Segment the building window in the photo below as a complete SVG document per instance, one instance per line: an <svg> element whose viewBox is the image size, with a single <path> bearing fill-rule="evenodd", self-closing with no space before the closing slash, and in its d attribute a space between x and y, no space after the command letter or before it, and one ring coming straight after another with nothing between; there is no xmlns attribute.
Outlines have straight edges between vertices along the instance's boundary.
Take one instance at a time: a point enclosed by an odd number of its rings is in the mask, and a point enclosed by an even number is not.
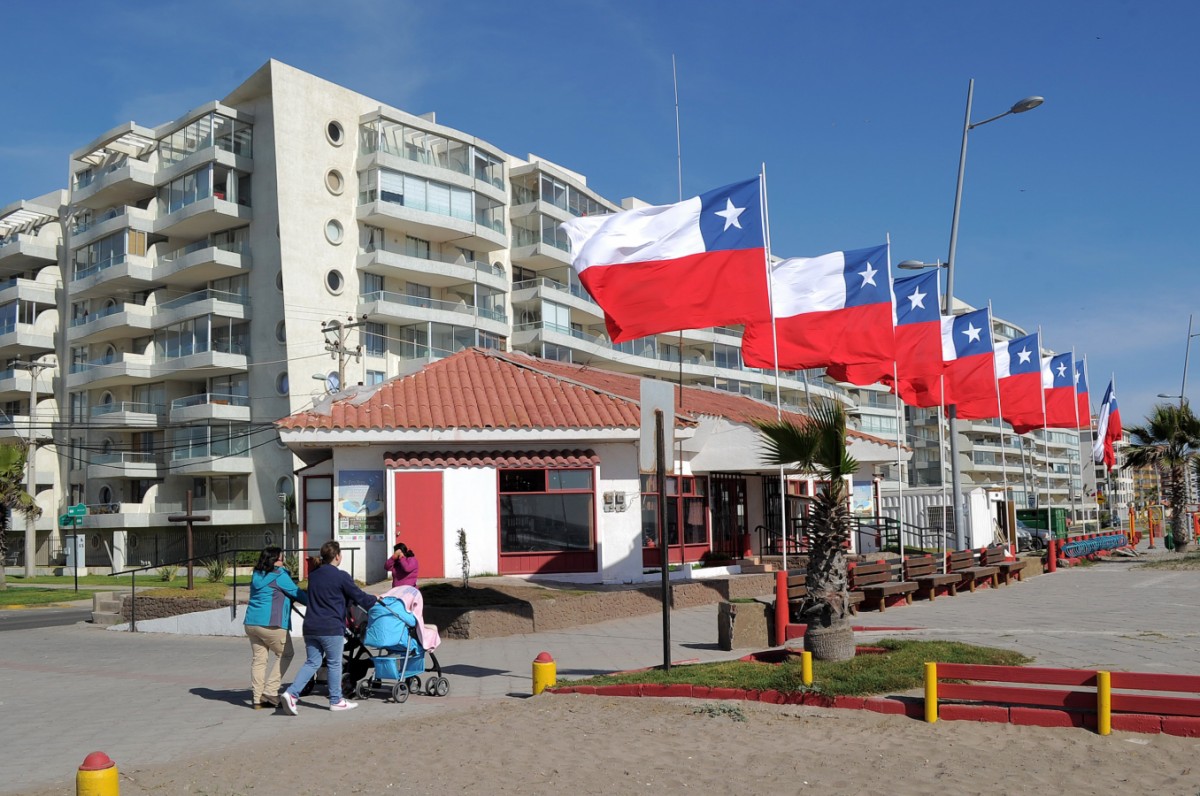
<svg viewBox="0 0 1200 796"><path fill-rule="evenodd" d="M383 356L386 352L386 325L378 323L367 323L363 328L363 340L364 352L369 355L376 356Z"/></svg>
<svg viewBox="0 0 1200 796"><path fill-rule="evenodd" d="M366 370L366 386L369 386L381 383L385 380L386 376L385 371L373 370Z"/></svg>
<svg viewBox="0 0 1200 796"><path fill-rule="evenodd" d="M278 394L285 396L289 394L290 385L289 380L288 373L285 371L278 375L275 386Z"/></svg>
<svg viewBox="0 0 1200 796"><path fill-rule="evenodd" d="M344 235L343 225L335 219L331 219L326 222L325 229L325 235L327 239L331 244L338 245L342 242Z"/></svg>
<svg viewBox="0 0 1200 796"><path fill-rule="evenodd" d="M325 133L328 141L335 146L341 146L344 141L344 130L341 124L336 121L331 121L327 123Z"/></svg>
<svg viewBox="0 0 1200 796"><path fill-rule="evenodd" d="M679 528L684 527L684 544L707 544L708 538L706 479L693 477L682 477L682 493L680 489L681 476L668 476L666 480L667 494L666 516L668 545L679 545ZM655 477L650 475L641 475L642 533L644 547L657 547L659 542L658 513L659 496Z"/></svg>
<svg viewBox="0 0 1200 796"><path fill-rule="evenodd" d="M328 291L336 295L340 294L344 286L344 278L340 271L335 269L328 272L325 281Z"/></svg>
<svg viewBox="0 0 1200 796"><path fill-rule="evenodd" d="M594 508L593 471L589 469L501 469L499 473L499 520L501 553L559 552L566 551L590 551L594 549Z"/></svg>
<svg viewBox="0 0 1200 796"><path fill-rule="evenodd" d="M344 189L344 177L337 169L331 169L326 173L325 180L325 184L329 192L334 195L341 195Z"/></svg>

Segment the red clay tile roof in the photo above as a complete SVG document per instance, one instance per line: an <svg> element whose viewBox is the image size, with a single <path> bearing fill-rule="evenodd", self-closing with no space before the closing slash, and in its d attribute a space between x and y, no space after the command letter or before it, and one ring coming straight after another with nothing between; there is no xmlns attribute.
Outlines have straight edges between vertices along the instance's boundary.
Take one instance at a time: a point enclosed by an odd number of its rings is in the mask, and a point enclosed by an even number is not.
<svg viewBox="0 0 1200 796"><path fill-rule="evenodd" d="M297 413L276 423L282 429L379 430L394 429L583 429L612 428L635 429L640 427L640 380L638 376L540 358L517 352L502 352L472 348L435 362L411 375L396 378L312 410ZM752 398L710 388L684 386L681 405L676 406L676 426L695 426L701 416L718 416L739 423L776 420L775 406ZM888 445L895 443L854 430L847 430L849 436ZM805 416L784 410L784 420L803 422Z"/></svg>
<svg viewBox="0 0 1200 796"><path fill-rule="evenodd" d="M393 429L589 429L608 428L635 429L640 427L640 410L637 402L584 384L574 384L534 368L540 360L529 359L524 366L480 349L467 349L407 376L398 377L349 396L277 421L280 429L346 429L350 430Z"/></svg>
<svg viewBox="0 0 1200 796"><path fill-rule="evenodd" d="M525 451L510 452L502 451L473 452L393 452L385 455L385 466L395 468L501 467L506 468L593 467L599 464L600 458L593 450L577 450Z"/></svg>

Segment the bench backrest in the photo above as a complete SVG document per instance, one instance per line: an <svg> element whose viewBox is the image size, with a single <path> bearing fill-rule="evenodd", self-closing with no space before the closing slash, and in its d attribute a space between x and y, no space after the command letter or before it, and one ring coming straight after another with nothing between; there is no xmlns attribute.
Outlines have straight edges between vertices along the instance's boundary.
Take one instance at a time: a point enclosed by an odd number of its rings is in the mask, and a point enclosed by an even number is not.
<svg viewBox="0 0 1200 796"><path fill-rule="evenodd" d="M849 579L849 586L851 590L860 589L865 586L883 584L892 580L892 572L891 565L886 561L881 560L873 562L860 562L848 569Z"/></svg>
<svg viewBox="0 0 1200 796"><path fill-rule="evenodd" d="M807 596L807 572L802 570L798 571L794 570L789 572L787 580L787 598L790 603L801 599Z"/></svg>
<svg viewBox="0 0 1200 796"><path fill-rule="evenodd" d="M934 555L923 555L921 556L911 556L906 559L904 567L904 577L908 580L921 576L939 574L939 570Z"/></svg>
<svg viewBox="0 0 1200 796"><path fill-rule="evenodd" d="M1003 545L991 545L984 549L981 556L981 563L986 566L993 566L1003 563L1007 561L1007 548Z"/></svg>
<svg viewBox="0 0 1200 796"><path fill-rule="evenodd" d="M951 572L959 571L970 568L975 567L975 553L971 550L962 550L949 553L947 570Z"/></svg>

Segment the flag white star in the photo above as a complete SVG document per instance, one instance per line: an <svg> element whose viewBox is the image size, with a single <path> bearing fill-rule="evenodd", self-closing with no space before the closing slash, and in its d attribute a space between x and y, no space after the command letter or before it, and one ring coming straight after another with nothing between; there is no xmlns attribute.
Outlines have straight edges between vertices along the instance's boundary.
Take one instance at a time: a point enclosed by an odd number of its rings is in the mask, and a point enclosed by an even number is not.
<svg viewBox="0 0 1200 796"><path fill-rule="evenodd" d="M1031 353L1027 347L1018 352L1019 364L1025 364L1030 361Z"/></svg>
<svg viewBox="0 0 1200 796"><path fill-rule="evenodd" d="M874 278L878 271L877 269L873 269L869 261L867 261L865 270L859 273L863 280L861 287L865 287L868 283L873 286L877 286Z"/></svg>
<svg viewBox="0 0 1200 796"><path fill-rule="evenodd" d="M910 310L918 308L925 309L924 298L929 294L921 293L918 287L913 292L908 298L911 303Z"/></svg>
<svg viewBox="0 0 1200 796"><path fill-rule="evenodd" d="M1060 379L1065 378L1066 366L1061 361L1057 369L1058 375Z"/></svg>
<svg viewBox="0 0 1200 796"><path fill-rule="evenodd" d="M1081 377L1081 373L1077 368L1074 373L1074 382L1077 386Z"/></svg>
<svg viewBox="0 0 1200 796"><path fill-rule="evenodd" d="M980 334L982 329L974 326L971 322L968 327L963 332L967 337L969 342L978 342L980 339Z"/></svg>
<svg viewBox="0 0 1200 796"><path fill-rule="evenodd" d="M724 218L725 222L724 230L728 230L732 226L742 230L739 220L740 215L747 209L735 207L731 199L727 197L727 205L725 210L721 211L715 211L715 214Z"/></svg>

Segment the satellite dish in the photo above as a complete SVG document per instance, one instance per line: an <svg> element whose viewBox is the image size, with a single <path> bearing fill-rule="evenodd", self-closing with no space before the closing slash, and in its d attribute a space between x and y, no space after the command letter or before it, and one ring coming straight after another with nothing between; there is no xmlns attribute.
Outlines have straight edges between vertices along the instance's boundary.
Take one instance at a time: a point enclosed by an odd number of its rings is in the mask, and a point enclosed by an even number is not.
<svg viewBox="0 0 1200 796"><path fill-rule="evenodd" d="M326 383L327 391L331 393L335 393L339 391L341 386L340 380L337 372L330 372L326 378Z"/></svg>

